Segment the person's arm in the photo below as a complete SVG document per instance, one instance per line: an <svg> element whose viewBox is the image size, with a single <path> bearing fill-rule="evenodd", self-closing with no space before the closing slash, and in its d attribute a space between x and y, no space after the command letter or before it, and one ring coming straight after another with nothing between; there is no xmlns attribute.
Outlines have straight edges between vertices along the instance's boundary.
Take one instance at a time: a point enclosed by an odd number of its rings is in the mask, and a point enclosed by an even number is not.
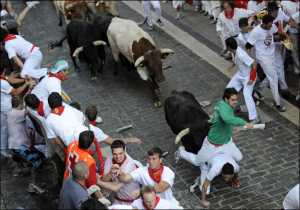
<svg viewBox="0 0 300 210"><path fill-rule="evenodd" d="M208 188L210 184L210 181L207 179L206 179L203 184L202 187L201 197L201 201L200 202L202 206L206 208L209 207L210 203L206 200L206 193Z"/></svg>
<svg viewBox="0 0 300 210"><path fill-rule="evenodd" d="M11 84L16 84L20 83L25 82L25 79L21 78L18 78L19 74L20 73L12 72L11 74L6 77L6 80Z"/></svg>
<svg viewBox="0 0 300 210"><path fill-rule="evenodd" d="M169 183L168 183L164 181L160 181L159 183L154 185L155 192L157 193L161 193L165 191L169 188L170 188L170 187Z"/></svg>
<svg viewBox="0 0 300 210"><path fill-rule="evenodd" d="M124 185L124 183L114 182L107 182L100 180L102 179L97 179L97 185L99 185L101 187L114 192L118 192Z"/></svg>
<svg viewBox="0 0 300 210"><path fill-rule="evenodd" d="M13 58L12 56L12 59L16 65L20 67L22 70L23 66L23 63L19 57L18 56L14 56Z"/></svg>
<svg viewBox="0 0 300 210"><path fill-rule="evenodd" d="M231 108L222 104L222 105L219 106L219 113L222 120L228 124L235 126L242 126L246 125L246 121L241 118L235 116Z"/></svg>
<svg viewBox="0 0 300 210"><path fill-rule="evenodd" d="M30 83L25 82L23 85L17 88L13 88L11 92L11 95L16 96L20 95L26 88L30 86Z"/></svg>
<svg viewBox="0 0 300 210"><path fill-rule="evenodd" d="M133 177L131 175L121 171L120 172L118 177L120 182L127 183L131 182L132 180L133 182Z"/></svg>

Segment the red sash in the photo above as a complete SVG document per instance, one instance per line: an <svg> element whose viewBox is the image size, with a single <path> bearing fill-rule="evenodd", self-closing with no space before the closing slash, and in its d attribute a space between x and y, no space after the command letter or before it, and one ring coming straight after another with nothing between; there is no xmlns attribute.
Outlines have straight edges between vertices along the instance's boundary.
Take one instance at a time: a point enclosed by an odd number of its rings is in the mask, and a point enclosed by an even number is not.
<svg viewBox="0 0 300 210"><path fill-rule="evenodd" d="M92 120L94 121L89 121L90 124L94 126L96 126L97 122L96 124L96 120Z"/></svg>
<svg viewBox="0 0 300 210"><path fill-rule="evenodd" d="M153 209L155 209L158 204L160 200L160 197L156 196L155 201L155 205ZM143 200L143 205L146 210L150 210L147 206Z"/></svg>
<svg viewBox="0 0 300 210"><path fill-rule="evenodd" d="M41 100L37 109L37 112L40 116L44 117L45 116L43 103Z"/></svg>
<svg viewBox="0 0 300 210"><path fill-rule="evenodd" d="M63 112L65 107L64 106L60 106L60 107L55 108L51 110L51 113L55 114L60 116Z"/></svg>
<svg viewBox="0 0 300 210"><path fill-rule="evenodd" d="M7 41L16 39L16 36L12 34L8 34L4 39L3 41L6 42Z"/></svg>
<svg viewBox="0 0 300 210"><path fill-rule="evenodd" d="M163 172L164 167L162 163L158 169L152 169L148 167L148 172L150 176L152 179L153 180L157 183L159 183L161 180L161 176Z"/></svg>
<svg viewBox="0 0 300 210"><path fill-rule="evenodd" d="M54 77L62 81L64 77L63 75L56 73L54 74L50 72L48 74L49 77Z"/></svg>

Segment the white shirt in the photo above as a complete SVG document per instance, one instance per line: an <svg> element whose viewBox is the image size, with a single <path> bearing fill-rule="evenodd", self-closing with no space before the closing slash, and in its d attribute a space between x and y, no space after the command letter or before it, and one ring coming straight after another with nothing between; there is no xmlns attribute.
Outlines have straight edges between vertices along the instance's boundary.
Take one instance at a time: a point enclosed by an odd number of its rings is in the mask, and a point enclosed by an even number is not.
<svg viewBox="0 0 300 210"><path fill-rule="evenodd" d="M261 27L261 25L256 26L250 33L247 42L254 46L256 54L256 58L261 59L263 59L265 55L266 56L274 56L275 48L273 37L273 34L277 32L278 31L277 27L273 24L271 29L270 30L266 30Z"/></svg>
<svg viewBox="0 0 300 210"><path fill-rule="evenodd" d="M163 166L164 167L163 172L161 176L161 181L167 182L170 186L166 191L157 194L159 197L170 201L178 203L178 202L174 197L171 188L173 186L174 182L175 175L174 173L169 167ZM149 167L145 166L137 169L130 173L130 174L135 182L136 181L143 186L150 185L150 186L154 186L156 183L150 176L148 172L148 168Z"/></svg>
<svg viewBox="0 0 300 210"><path fill-rule="evenodd" d="M247 52L240 47L238 47L236 51L234 59L234 63L237 65L238 73L241 76L245 78L248 78L250 74L251 69L251 65L252 65L254 61L247 53Z"/></svg>
<svg viewBox="0 0 300 210"><path fill-rule="evenodd" d="M46 119L46 123L48 131L47 134L49 139L57 137L61 137L60 138L64 143L67 146L74 140L76 139L75 134L77 133L77 129L81 127L83 124L85 120L84 114L78 110L66 104L63 104L65 108L63 112L60 116L52 113L50 113Z"/></svg>
<svg viewBox="0 0 300 210"><path fill-rule="evenodd" d="M89 124L90 129L94 134L95 137L99 143L104 142L109 136L106 134L99 128L93 125ZM83 125L79 127L76 132L75 137L76 139L80 139L79 138L80 133L84 131L89 130L89 128L87 126Z"/></svg>
<svg viewBox="0 0 300 210"><path fill-rule="evenodd" d="M298 209L300 208L299 203L299 184L298 184L292 188L288 193L284 199L283 204L284 209Z"/></svg>
<svg viewBox="0 0 300 210"><path fill-rule="evenodd" d="M0 13L0 17L7 15L8 15L8 12L4 9L2 9Z"/></svg>
<svg viewBox="0 0 300 210"><path fill-rule="evenodd" d="M280 2L282 9L287 16L292 17L292 15L299 11L299 0L298 2L294 2L289 0L285 0Z"/></svg>
<svg viewBox="0 0 300 210"><path fill-rule="evenodd" d="M267 2L263 1L259 3L258 3L254 0L250 0L249 2L248 0L247 9L247 10L251 10L251 11L255 12L255 13L260 11L266 7L266 3Z"/></svg>
<svg viewBox="0 0 300 210"><path fill-rule="evenodd" d="M13 88L6 80L0 79L1 87L1 112L7 112L12 109L11 101L12 95L11 97L11 92L13 89Z"/></svg>
<svg viewBox="0 0 300 210"><path fill-rule="evenodd" d="M216 31L222 33L225 39L229 38L229 37L238 35L240 31L239 25L239 21L241 18L248 17L253 14L253 11L237 8L235 8L234 11L234 16L230 19L226 18L225 15L224 11L219 15L216 27Z"/></svg>
<svg viewBox="0 0 300 210"><path fill-rule="evenodd" d="M30 142L26 132L25 125L25 118L26 114L25 113L25 109L21 110L13 109L12 110L8 112L7 116L8 130L8 139L9 149L20 149L21 144L22 145L26 145L29 146Z"/></svg>
<svg viewBox="0 0 300 210"><path fill-rule="evenodd" d="M140 189L139 183L134 181L131 182L126 184L116 193L116 194L118 198L125 200L131 200L135 199L132 197L132 192L136 191ZM126 155L126 159L122 165L121 166L121 170L126 173L130 173L140 167L142 167L142 164L135 160L127 154ZM106 160L105 162L104 169L104 174L108 174L111 169L112 165L112 155L109 155ZM116 203L118 203L118 201L116 198Z"/></svg>
<svg viewBox="0 0 300 210"><path fill-rule="evenodd" d="M282 10L283 9L279 8L277 17L276 17L273 22L278 28L279 24L281 24L283 28L283 23L286 22L288 22L290 18L290 17L285 14Z"/></svg>
<svg viewBox="0 0 300 210"><path fill-rule="evenodd" d="M210 160L208 161L209 169L207 176L206 174L206 179L210 181L211 181L221 173L223 167L226 163L230 163L234 168L234 173L240 172L239 171L239 167L235 160L231 157L227 155L222 153L215 156Z"/></svg>
<svg viewBox="0 0 300 210"><path fill-rule="evenodd" d="M243 48L244 50L245 48L245 46L247 42L248 36L249 38L249 33L243 33L241 31L236 39L237 42L239 47Z"/></svg>
<svg viewBox="0 0 300 210"><path fill-rule="evenodd" d="M155 208L153 209L183 209L182 207L178 206L170 201L168 200L167 200L160 198L160 199ZM130 205L135 209L144 210L146 209L141 198L140 198L136 200Z"/></svg>
<svg viewBox="0 0 300 210"><path fill-rule="evenodd" d="M53 92L58 92L60 95L62 91L61 82L61 80L55 77L50 77L47 75L33 88L34 89L30 92L36 95L40 100L46 100L47 102L49 95Z"/></svg>
<svg viewBox="0 0 300 210"><path fill-rule="evenodd" d="M108 209L113 210L123 210L132 209L134 208L130 205L125 205L115 204L113 205L108 207Z"/></svg>
<svg viewBox="0 0 300 210"><path fill-rule="evenodd" d="M22 58L26 60L30 55L33 51L38 49L40 49L36 47L33 49L32 50L33 44L29 42L22 37L18 35L14 35L17 37L15 39L6 41L5 44L5 50L7 51L9 59L10 59L16 56L20 56Z"/></svg>

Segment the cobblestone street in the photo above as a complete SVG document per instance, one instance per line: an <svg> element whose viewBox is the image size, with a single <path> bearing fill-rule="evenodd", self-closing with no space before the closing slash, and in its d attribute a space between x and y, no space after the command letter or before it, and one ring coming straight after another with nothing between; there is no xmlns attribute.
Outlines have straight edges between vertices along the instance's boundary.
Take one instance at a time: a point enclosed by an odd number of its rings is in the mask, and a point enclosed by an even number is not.
<svg viewBox="0 0 300 210"><path fill-rule="evenodd" d="M90 80L89 71L83 68L79 73L73 71L69 79L63 83L64 90L71 96L72 100L80 102L83 109L90 104L96 104L103 121L101 128L105 132L114 137L123 136L135 136L143 140L143 145L128 145L128 152L131 156L145 164L146 151L155 145L169 152L169 156L165 159L165 164L173 169L176 173L175 183L173 191L182 206L189 209L201 209L199 201L200 192L190 193L188 188L199 174L198 169L181 159L175 169L173 152L177 151L174 142L175 136L166 123L163 108L154 108L151 98L151 93L146 83L141 80L135 72L119 71L118 75L113 75L113 63L110 51L107 49L107 58L103 73L94 81ZM240 172L241 188L234 189L224 183L221 179L217 179L213 184L217 191L209 196L210 208L215 209L221 208L266 209L281 209L283 198L292 187L299 182L299 128L263 103L258 110L267 126L265 130L241 131L235 134L234 138L244 157L240 164ZM156 27L153 31L149 32L156 42L158 46L173 49L176 53L168 58L165 65L172 65L171 69L165 71L166 81L161 84L162 97L165 98L169 96L172 90L186 90L194 94L199 101L208 100L212 102L212 106L207 108L207 112L211 113L213 106L221 97L228 78L200 57L171 37L161 29ZM36 8L31 10L24 23L21 33L29 40L39 46L44 54L44 65L63 58L71 62L66 42L62 48L57 48L52 51L48 52L48 42L60 39L63 35L65 29L58 27L58 19L51 1L43 1ZM41 182L46 182L47 195L40 196L32 196L25 191L29 182L27 177L13 177L9 162L1 161L1 194L7 208L11 209L21 206L27 209L37 208L41 209L54 208L56 196L52 194L51 183L48 178L46 172L40 172ZM120 16L141 22L144 18L120 1L119 6ZM116 133L115 129L132 123L133 128L120 134ZM167 19L171 9L164 5L166 12L163 16ZM207 18L203 16L199 23L203 25L208 24ZM18 12L23 5L15 1L15 6ZM217 50L214 46L208 44L213 50Z"/></svg>

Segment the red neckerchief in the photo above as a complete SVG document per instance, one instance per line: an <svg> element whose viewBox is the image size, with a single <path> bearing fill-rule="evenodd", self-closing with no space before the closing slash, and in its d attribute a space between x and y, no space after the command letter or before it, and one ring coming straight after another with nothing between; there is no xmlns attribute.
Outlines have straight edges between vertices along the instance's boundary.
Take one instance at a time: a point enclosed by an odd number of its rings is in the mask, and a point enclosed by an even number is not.
<svg viewBox="0 0 300 210"><path fill-rule="evenodd" d="M3 40L5 43L7 41L16 39L16 36L12 34L8 34Z"/></svg>
<svg viewBox="0 0 300 210"><path fill-rule="evenodd" d="M62 81L63 80L62 76L58 74L54 74L50 72L48 74L49 77L55 77L60 80Z"/></svg>
<svg viewBox="0 0 300 210"><path fill-rule="evenodd" d="M42 101L41 100L38 106L37 111L37 112L40 116L44 117L45 115L44 110L44 106Z"/></svg>
<svg viewBox="0 0 300 210"><path fill-rule="evenodd" d="M6 80L5 76L0 75L0 79L7 81L7 78Z"/></svg>
<svg viewBox="0 0 300 210"><path fill-rule="evenodd" d="M224 11L225 17L228 19L232 19L232 18L234 15L234 10L233 8L231 12Z"/></svg>
<svg viewBox="0 0 300 210"><path fill-rule="evenodd" d="M156 196L155 201L155 205L153 209L155 209L160 200L160 197ZM146 210L150 210L147 206L143 200L143 205Z"/></svg>
<svg viewBox="0 0 300 210"><path fill-rule="evenodd" d="M63 112L65 107L63 106L59 106L59 107L52 109L51 112L52 113L60 116Z"/></svg>
<svg viewBox="0 0 300 210"><path fill-rule="evenodd" d="M127 158L126 154L124 160L120 163L115 162L114 158L113 160L112 158L112 163L115 164L117 164L121 167L124 162L125 162Z"/></svg>
<svg viewBox="0 0 300 210"><path fill-rule="evenodd" d="M161 180L161 176L163 172L164 167L162 163L158 169L152 169L148 167L148 172L151 178L157 183L159 183Z"/></svg>
<svg viewBox="0 0 300 210"><path fill-rule="evenodd" d="M89 121L90 124L94 126L96 126L97 122L96 124L96 120L92 120L94 121Z"/></svg>

